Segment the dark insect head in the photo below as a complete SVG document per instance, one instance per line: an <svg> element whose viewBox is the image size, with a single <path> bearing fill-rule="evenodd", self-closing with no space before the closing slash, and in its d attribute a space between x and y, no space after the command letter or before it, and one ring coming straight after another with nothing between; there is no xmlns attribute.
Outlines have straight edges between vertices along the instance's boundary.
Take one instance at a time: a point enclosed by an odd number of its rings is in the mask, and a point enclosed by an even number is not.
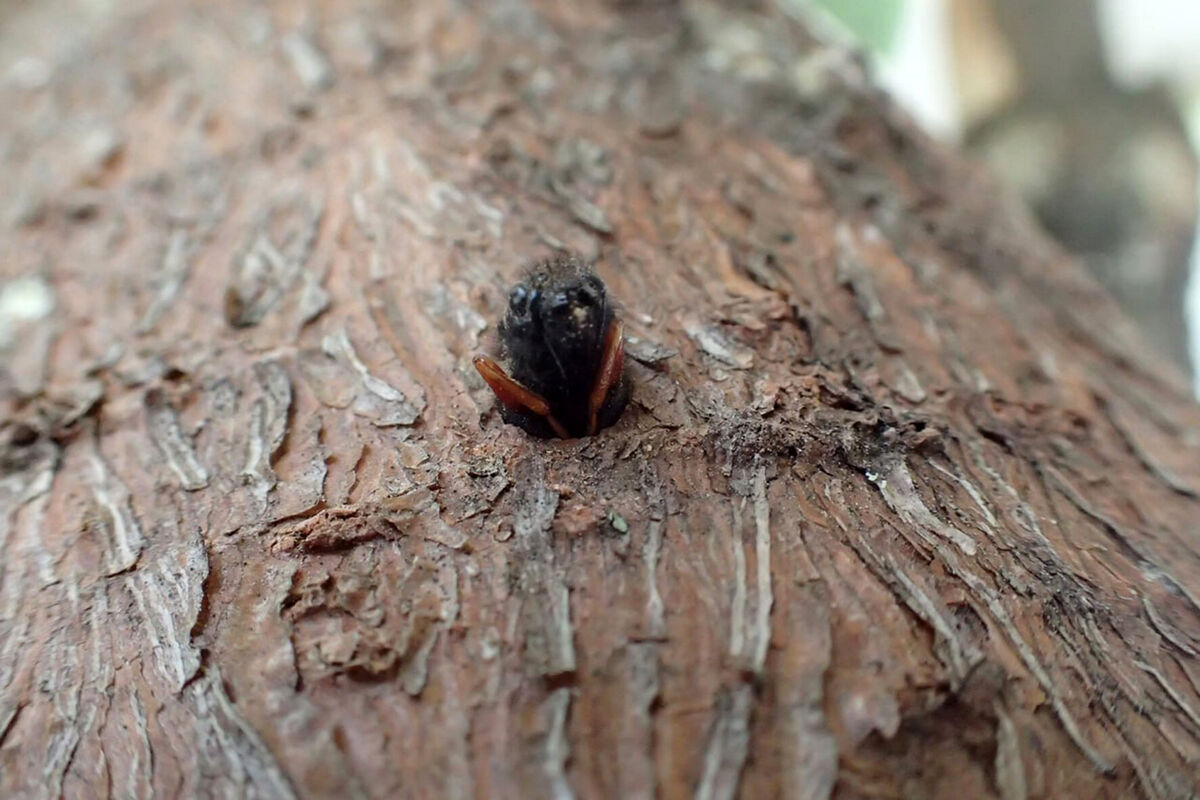
<svg viewBox="0 0 1200 800"><path fill-rule="evenodd" d="M476 366L501 399L505 419L537 435L577 436L590 434L616 420L628 400L629 389L623 378L623 337L604 285L587 264L574 257L566 256L540 263L509 291L507 312L498 327L507 370L486 357L476 358Z"/></svg>
<svg viewBox="0 0 1200 800"><path fill-rule="evenodd" d="M540 319L544 333L550 343L560 339L580 339L580 346L596 343L602 334L601 325L604 321L606 307L604 287L593 274L574 280L549 287L534 297L535 314Z"/></svg>
<svg viewBox="0 0 1200 800"><path fill-rule="evenodd" d="M590 273L574 274L555 274L544 272L536 272L529 276L526 280L514 286L509 295L509 312L520 317L531 312L536 315L559 311L571 306L602 306L606 298L604 283L595 275Z"/></svg>
<svg viewBox="0 0 1200 800"><path fill-rule="evenodd" d="M507 351L520 359L522 350L544 350L548 356L560 360L565 358L590 360L595 357L611 315L604 285L596 275L574 264L566 268L558 263L529 274L525 281L514 286L509 295L508 311L502 325L502 334Z"/></svg>

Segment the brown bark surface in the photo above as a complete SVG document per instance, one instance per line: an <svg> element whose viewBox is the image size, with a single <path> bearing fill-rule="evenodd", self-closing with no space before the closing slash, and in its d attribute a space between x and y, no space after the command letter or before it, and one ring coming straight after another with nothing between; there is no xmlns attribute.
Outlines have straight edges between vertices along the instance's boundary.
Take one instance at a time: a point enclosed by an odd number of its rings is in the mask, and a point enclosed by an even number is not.
<svg viewBox="0 0 1200 800"><path fill-rule="evenodd" d="M848 61L770 5L492 0L407 3L5 3L0 9L0 113L3 430L0 458L0 797L987 798L1186 798L1200 789L1200 414L1179 375L1150 356L1110 300L978 172L914 132ZM503 423L472 366L522 265L561 245L590 256L624 308L635 400L617 425L588 440L540 442Z"/></svg>

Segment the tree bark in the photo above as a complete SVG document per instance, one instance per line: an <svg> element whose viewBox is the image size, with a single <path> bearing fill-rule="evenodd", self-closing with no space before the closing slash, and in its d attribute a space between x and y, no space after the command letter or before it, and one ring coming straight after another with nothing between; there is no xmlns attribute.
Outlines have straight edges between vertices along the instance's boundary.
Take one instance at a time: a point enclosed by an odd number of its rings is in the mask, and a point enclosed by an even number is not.
<svg viewBox="0 0 1200 800"><path fill-rule="evenodd" d="M5 178L0 344L5 346L0 494L0 792L4 797L1185 798L1200 790L1200 416L1181 375L1149 353L1107 296L976 169L917 133L867 82L854 60L811 39L799 22L766 3L433 0L421 3L128 3L111 6L8 2L0 28L0 150ZM561 246L589 257L623 306L635 399L616 426L588 439L543 442L503 423L469 359L494 345L492 328L523 265Z"/></svg>

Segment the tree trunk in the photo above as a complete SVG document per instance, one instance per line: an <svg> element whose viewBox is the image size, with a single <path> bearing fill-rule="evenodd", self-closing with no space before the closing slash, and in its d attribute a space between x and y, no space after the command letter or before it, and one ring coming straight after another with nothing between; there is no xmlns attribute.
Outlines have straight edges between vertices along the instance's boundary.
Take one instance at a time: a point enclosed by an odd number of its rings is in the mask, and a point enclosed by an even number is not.
<svg viewBox="0 0 1200 800"><path fill-rule="evenodd" d="M1200 790L1200 414L1179 374L1150 355L1110 300L976 170L915 132L866 82L854 60L811 39L796 20L760 3L443 0L414 3L127 3L6 3L0 25L0 150L5 178L0 343L6 348L0 494L0 796L9 797L825 798L1186 798ZM635 399L617 425L589 439L545 442L504 424L470 357L495 346L491 332L521 267L561 246L589 257L623 306Z"/></svg>

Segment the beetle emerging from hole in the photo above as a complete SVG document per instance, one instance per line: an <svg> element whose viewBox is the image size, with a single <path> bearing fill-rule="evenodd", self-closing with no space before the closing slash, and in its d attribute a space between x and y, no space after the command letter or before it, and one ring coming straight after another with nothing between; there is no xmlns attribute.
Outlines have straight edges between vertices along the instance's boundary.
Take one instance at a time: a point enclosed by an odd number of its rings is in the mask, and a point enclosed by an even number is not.
<svg viewBox="0 0 1200 800"><path fill-rule="evenodd" d="M569 438L591 435L615 422L628 403L630 388L624 374L624 345L621 322L617 318L604 286L591 267L575 256L560 256L537 264L510 292L508 309L498 328L506 369L485 354L474 357L474 366L498 398L503 419L535 436Z"/></svg>

